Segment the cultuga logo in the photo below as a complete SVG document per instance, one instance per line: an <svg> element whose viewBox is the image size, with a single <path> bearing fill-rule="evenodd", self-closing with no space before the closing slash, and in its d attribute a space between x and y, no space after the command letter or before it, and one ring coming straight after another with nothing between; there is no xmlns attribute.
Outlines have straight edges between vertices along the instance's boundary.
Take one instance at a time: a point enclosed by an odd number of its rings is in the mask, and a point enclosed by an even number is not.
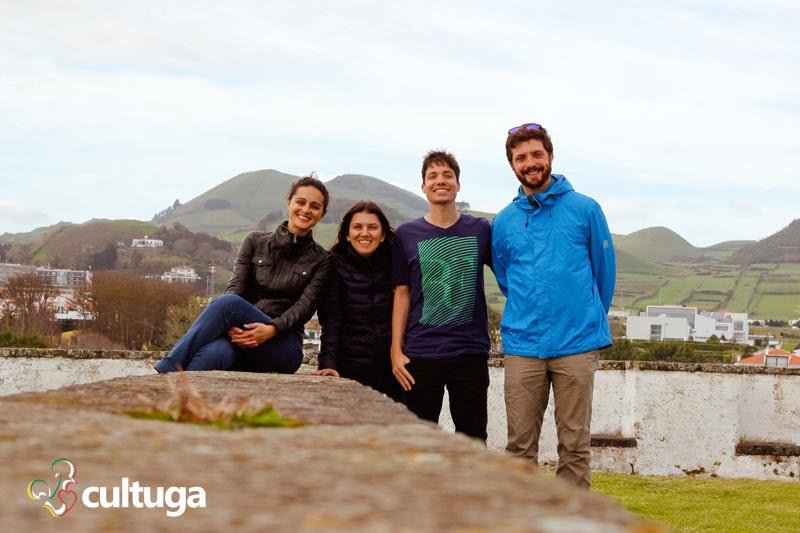
<svg viewBox="0 0 800 533"><path fill-rule="evenodd" d="M129 508L166 508L167 517L177 517L182 515L187 508L206 508L206 491L200 486L186 487L157 487L141 486L137 480L132 482L126 477L122 477L119 486L109 487L90 486L84 489L80 498L71 486L77 484L76 477L77 471L71 461L64 456L51 462L50 471L54 486L43 479L34 479L27 485L27 494L29 498L39 503L54 517L63 517L74 508L79 499L85 507L92 509Z"/></svg>
<svg viewBox="0 0 800 533"><path fill-rule="evenodd" d="M50 471L56 486L51 488L48 482L42 479L34 479L27 485L27 494L31 500L42 502L42 506L54 517L65 516L74 506L78 499L77 494L69 488L75 482L76 469L69 459L64 457L54 460L51 464Z"/></svg>

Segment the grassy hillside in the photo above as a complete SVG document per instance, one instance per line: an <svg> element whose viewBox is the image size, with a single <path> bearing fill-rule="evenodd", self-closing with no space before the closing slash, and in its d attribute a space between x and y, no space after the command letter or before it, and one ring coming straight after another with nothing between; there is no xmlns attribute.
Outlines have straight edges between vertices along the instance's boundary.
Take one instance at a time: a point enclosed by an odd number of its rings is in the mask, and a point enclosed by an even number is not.
<svg viewBox="0 0 800 533"><path fill-rule="evenodd" d="M703 255L703 250L695 247L675 232L665 227L651 227L623 236L617 236L614 241L618 249L629 253L643 260L660 263L670 262L674 258L695 258Z"/></svg>
<svg viewBox="0 0 800 533"><path fill-rule="evenodd" d="M754 243L742 247L733 254L731 261L739 264L772 263L784 262L789 263L800 263L800 219L794 219L789 225L773 235Z"/></svg>
<svg viewBox="0 0 800 533"><path fill-rule="evenodd" d="M748 312L753 319L795 319L800 317L800 264L755 264L748 267L741 267L734 265L699 265L648 274L619 271L613 306L633 310L644 310L647 305L677 304L695 307L705 310L725 310L733 312Z"/></svg>
<svg viewBox="0 0 800 533"><path fill-rule="evenodd" d="M730 262L732 255L742 248L756 241L742 240L734 240L732 241L726 241L703 249L703 256L719 262L726 263Z"/></svg>
<svg viewBox="0 0 800 533"><path fill-rule="evenodd" d="M49 226L37 228L29 232L13 233L9 233L7 232L0 235L0 244L18 244L33 243L44 237L48 232L52 232L64 227L72 225L70 222L60 222L56 224Z"/></svg>
<svg viewBox="0 0 800 533"><path fill-rule="evenodd" d="M408 220L422 216L427 212L427 202L422 198L406 190L369 176L349 174L345 174L326 182L333 202L346 205L348 209L355 201L368 200L376 202L383 208L389 211L394 211L403 220ZM338 223L338 219L328 221Z"/></svg>
<svg viewBox="0 0 800 533"><path fill-rule="evenodd" d="M255 229L259 221L269 213L281 210L285 215L286 195L292 183L298 177L273 170L263 170L241 174L213 188L188 202L173 209L155 219L160 224L171 225L177 221L193 231L200 231L212 234L235 234L242 231ZM326 182L331 198L328 214L323 220L327 223L337 224L344 213L355 202L361 200L372 200L382 206L391 220L396 223L421 216L428 210L425 200L403 189L369 176L346 174Z"/></svg>
<svg viewBox="0 0 800 533"><path fill-rule="evenodd" d="M285 209L286 202L285 197L291 184L298 177L271 169L244 173L228 180L198 196L185 204L179 206L157 222L168 226L177 222L196 232L205 232L211 234L218 234L241 229L255 228L258 222L268 213L274 210Z"/></svg>
<svg viewBox="0 0 800 533"><path fill-rule="evenodd" d="M147 234L152 234L159 230L157 226L147 222L132 220L96 220L81 224L63 225L49 232L33 246L34 260L64 265L70 261L86 255L99 252L109 244L116 244L119 240L129 245L132 238L140 238Z"/></svg>
<svg viewBox="0 0 800 533"><path fill-rule="evenodd" d="M617 246L615 250L617 265L617 271L627 273L650 274L658 275L659 274L667 274L675 270L666 266L656 264L642 259L626 251L621 249Z"/></svg>

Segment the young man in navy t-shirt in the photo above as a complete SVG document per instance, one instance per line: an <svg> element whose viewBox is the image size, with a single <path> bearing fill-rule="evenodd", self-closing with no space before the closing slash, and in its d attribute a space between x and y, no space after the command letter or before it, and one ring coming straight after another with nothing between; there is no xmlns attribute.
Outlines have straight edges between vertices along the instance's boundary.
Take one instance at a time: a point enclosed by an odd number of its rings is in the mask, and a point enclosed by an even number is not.
<svg viewBox="0 0 800 533"><path fill-rule="evenodd" d="M491 264L491 229L488 220L457 212L456 197L460 189L460 168L454 156L446 151L430 151L425 158L422 167L422 189L429 203L429 212L422 218L401 225L397 228L393 251L392 282L394 293L391 360L393 374L405 391L405 402L410 410L423 419L438 422L445 386L448 392L451 414L457 431L486 441L489 335L482 266Z"/></svg>

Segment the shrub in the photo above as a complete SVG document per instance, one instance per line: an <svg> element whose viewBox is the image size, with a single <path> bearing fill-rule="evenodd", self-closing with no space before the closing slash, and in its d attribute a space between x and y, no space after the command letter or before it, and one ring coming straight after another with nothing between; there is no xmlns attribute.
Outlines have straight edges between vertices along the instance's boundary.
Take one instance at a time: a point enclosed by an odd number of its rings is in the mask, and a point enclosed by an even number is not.
<svg viewBox="0 0 800 533"><path fill-rule="evenodd" d="M0 331L0 347L36 348L50 348L54 346L48 341L41 339L36 335L20 336L16 336L13 331L6 329L8 330Z"/></svg>

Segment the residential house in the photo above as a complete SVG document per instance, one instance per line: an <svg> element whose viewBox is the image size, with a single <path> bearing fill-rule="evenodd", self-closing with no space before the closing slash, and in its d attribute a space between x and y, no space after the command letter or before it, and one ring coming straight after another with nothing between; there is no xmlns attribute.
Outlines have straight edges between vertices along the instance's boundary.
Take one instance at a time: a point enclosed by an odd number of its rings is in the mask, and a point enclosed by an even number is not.
<svg viewBox="0 0 800 533"><path fill-rule="evenodd" d="M166 272L159 278L170 283L197 283L201 278L196 272L194 268L187 266L173 267L169 272Z"/></svg>
<svg viewBox="0 0 800 533"><path fill-rule="evenodd" d="M742 366L746 365L751 366L756 366L782 368L800 368L800 354L795 352L790 352L780 349L769 347L765 349L754 353L749 356L741 358L736 364Z"/></svg>
<svg viewBox="0 0 800 533"><path fill-rule="evenodd" d="M320 343L321 332L322 328L316 314L304 325L304 333L303 344L312 344L319 349Z"/></svg>
<svg viewBox="0 0 800 533"><path fill-rule="evenodd" d="M143 239L133 239L131 246L133 248L162 248L164 244L163 240L157 239L149 239L146 234Z"/></svg>

